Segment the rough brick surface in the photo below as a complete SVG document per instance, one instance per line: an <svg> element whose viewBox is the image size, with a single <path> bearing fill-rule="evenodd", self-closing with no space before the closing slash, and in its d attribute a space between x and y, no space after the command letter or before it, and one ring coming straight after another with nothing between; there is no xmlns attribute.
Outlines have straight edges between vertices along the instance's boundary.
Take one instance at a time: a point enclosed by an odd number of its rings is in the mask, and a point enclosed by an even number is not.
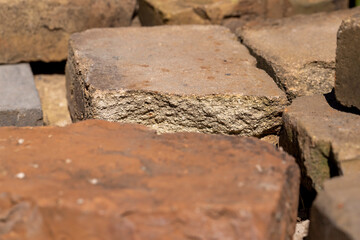
<svg viewBox="0 0 360 240"><path fill-rule="evenodd" d="M335 106L335 98L328 96L327 99L321 95L315 96L308 96L295 99L291 106L285 109L283 117L284 123L284 129L280 138L280 144L285 150L293 155L298 159L302 172L302 178L304 186L311 188L312 184L318 191L322 189L324 180L342 174L346 175L354 173L360 172L360 115L339 111L329 105Z"/></svg>
<svg viewBox="0 0 360 240"><path fill-rule="evenodd" d="M41 101L43 113L44 125L63 126L71 123L71 120L66 97L65 75L35 75L35 83L39 93Z"/></svg>
<svg viewBox="0 0 360 240"><path fill-rule="evenodd" d="M310 15L311 16L298 16L274 21L270 21L264 24L259 24L255 26L249 26L242 29L238 29L237 33L246 45L257 58L259 67L265 69L268 73L275 80L279 87L285 91L290 99L300 96L317 94L330 92L334 86L335 70L336 34L343 19L356 13L360 12L360 7L355 9Z"/></svg>
<svg viewBox="0 0 360 240"><path fill-rule="evenodd" d="M338 33L337 49L336 54L336 72L335 91L336 97L339 102L345 106L350 107L355 107L360 110L360 67L359 69L360 61L360 14L356 14L356 15L343 21Z"/></svg>
<svg viewBox="0 0 360 240"><path fill-rule="evenodd" d="M359 207L360 199L360 189L359 184L360 178L360 174L350 176L341 177L325 182L325 186L324 191L320 192L315 202L312 210L309 234L309 240L360 240L360 205Z"/></svg>
<svg viewBox="0 0 360 240"><path fill-rule="evenodd" d="M167 134L159 135L141 126L120 124L96 120L88 120L61 128L55 127L25 128L0 128L0 180L2 184L1 191L8 193L0 196L0 204L7 206L1 208L3 219L0 225L1 239L125 239L207 239L282 240L289 239L294 232L298 197L299 171L293 158L258 139L190 133ZM30 217L35 221L27 221Z"/></svg>
<svg viewBox="0 0 360 240"><path fill-rule="evenodd" d="M70 34L91 28L100 27L129 26L131 22L136 0L104 0L100 1L94 0L48 0L44 1L32 0L2 0L0 3L0 63L11 63L27 61L58 61L66 59L67 53L67 45Z"/></svg>
<svg viewBox="0 0 360 240"><path fill-rule="evenodd" d="M346 8L348 7L348 0L295 0L259 0L255 1L251 0L139 0L139 16L144 25L180 24L227 24L227 19L238 19L241 23L257 17L262 17L279 18L296 14L307 14L322 11L329 11Z"/></svg>
<svg viewBox="0 0 360 240"><path fill-rule="evenodd" d="M226 28L217 26L159 26L161 27L143 28L98 29L72 35L69 56L67 67L67 89L71 115L75 121L92 118L123 122L141 123L152 127L160 132L193 131L212 133L251 135L259 136L277 131L281 123L281 114L287 102L286 96L266 73L255 66L256 61Z"/></svg>
<svg viewBox="0 0 360 240"><path fill-rule="evenodd" d="M37 126L43 124L42 117L41 103L35 86L32 72L28 64L18 64L16 65L1 65L0 68L0 126Z"/></svg>

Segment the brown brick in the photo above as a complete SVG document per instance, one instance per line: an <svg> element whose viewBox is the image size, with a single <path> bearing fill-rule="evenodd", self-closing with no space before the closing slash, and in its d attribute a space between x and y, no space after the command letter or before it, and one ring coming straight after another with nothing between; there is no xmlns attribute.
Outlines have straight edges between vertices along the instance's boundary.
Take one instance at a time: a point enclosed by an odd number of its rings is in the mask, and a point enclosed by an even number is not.
<svg viewBox="0 0 360 240"><path fill-rule="evenodd" d="M219 136L194 133L183 133L158 135L144 127L133 125L124 125L96 120L88 120L64 127L15 128L0 128L0 171L1 191L8 195L0 195L0 204L7 206L1 208L0 239L125 239L235 239L282 240L289 239L294 231L297 208L299 176L298 168L293 158L277 150L271 145L254 138ZM18 218L12 218L16 213ZM35 221L28 221L30 217Z"/></svg>
<svg viewBox="0 0 360 240"><path fill-rule="evenodd" d="M237 32L243 42L257 58L259 67L265 70L275 80L279 87L285 91L290 99L300 96L308 95L321 94L330 92L334 86L335 76L335 65L336 37L338 29L343 19L360 12L360 7L354 9L302 16L297 16L278 20L274 20L252 26L248 26L242 29L240 28Z"/></svg>
<svg viewBox="0 0 360 240"><path fill-rule="evenodd" d="M309 189L313 187L318 191L322 190L324 181L332 177L344 174L347 175L360 172L360 115L345 112L337 109L334 96L328 95L325 97L321 95L302 97L295 99L291 105L285 109L283 116L284 126L280 139L280 145L288 152L296 157L300 164L301 168L303 184Z"/></svg>
<svg viewBox="0 0 360 240"><path fill-rule="evenodd" d="M339 102L345 106L350 107L355 107L360 110L360 71L359 67L360 63L360 15L359 13L343 21L338 32L338 36L336 56L336 72L335 91L336 97Z"/></svg>
<svg viewBox="0 0 360 240"><path fill-rule="evenodd" d="M336 178L325 182L324 191L320 192L313 206L311 217L311 222L309 232L309 240L360 240L360 210L359 206L360 200L360 189L359 184L360 178L360 174L355 174L355 175Z"/></svg>
<svg viewBox="0 0 360 240"><path fill-rule="evenodd" d="M45 62L65 60L67 55L67 47L70 34L91 28L102 27L129 26L135 7L136 0L103 0L99 1L93 0L48 0L44 1L32 0L4 0L0 2L0 63L10 63L36 61L45 61Z"/></svg>

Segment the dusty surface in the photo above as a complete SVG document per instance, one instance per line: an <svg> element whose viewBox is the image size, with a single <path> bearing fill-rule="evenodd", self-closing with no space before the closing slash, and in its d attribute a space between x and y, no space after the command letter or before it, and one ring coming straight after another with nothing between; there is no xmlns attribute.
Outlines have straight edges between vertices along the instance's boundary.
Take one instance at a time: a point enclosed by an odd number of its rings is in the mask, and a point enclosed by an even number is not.
<svg viewBox="0 0 360 240"><path fill-rule="evenodd" d="M332 92L331 91L334 85L335 75L335 64L336 38L338 29L343 19L354 14L360 12L360 7L355 9L316 14L308 16L299 16L288 18L281 20L272 21L254 26L250 26L237 30L237 33L246 45L257 58L259 67L265 69L273 78L280 88L284 90L290 99L300 96Z"/></svg>
<svg viewBox="0 0 360 240"><path fill-rule="evenodd" d="M240 24L256 18L279 18L299 14L308 14L321 11L331 11L348 7L348 0L259 0L255 1L251 0L139 0L139 15L143 25L179 24L223 24L229 26L229 19L240 21Z"/></svg>
<svg viewBox="0 0 360 240"><path fill-rule="evenodd" d="M329 181L325 182L325 186L324 191L320 192L314 204L309 232L309 240L359 240L360 238L360 190L359 184L360 178L360 174L354 174L356 175L336 178Z"/></svg>
<svg viewBox="0 0 360 240"><path fill-rule="evenodd" d="M355 15L343 21L338 33L337 49L336 54L336 72L335 91L336 97L339 102L345 106L350 107L355 107L360 110L360 71L359 67L360 61L360 14Z"/></svg>
<svg viewBox="0 0 360 240"><path fill-rule="evenodd" d="M345 175L360 172L360 115L340 111L331 107L325 97L321 95L302 97L295 100L290 107L286 108L283 115L284 129L280 138L280 145L288 152L296 157L301 167L303 185L309 188L314 187L318 191L323 189L323 183L327 178L344 174ZM329 103L334 104L335 100L329 98Z"/></svg>
<svg viewBox="0 0 360 240"><path fill-rule="evenodd" d="M281 121L281 114L287 102L286 96L265 72L256 68L256 61L248 52L246 48L238 43L236 37L223 27L215 26L160 26L162 27L142 28L96 29L73 35L70 42L70 50L67 68L67 84L70 112L74 121L91 118L145 124L161 132L191 131L213 133L252 135L257 136L278 131Z"/></svg>
<svg viewBox="0 0 360 240"><path fill-rule="evenodd" d="M42 111L39 96L34 83L34 78L29 64L18 64L14 65L0 65L0 126L38 126L43 124Z"/></svg>
<svg viewBox="0 0 360 240"><path fill-rule="evenodd" d="M66 97L65 75L35 75L35 83L40 97L43 113L43 119L45 125L58 126L64 126L71 123L71 120Z"/></svg>
<svg viewBox="0 0 360 240"><path fill-rule="evenodd" d="M16 128L0 128L0 175L1 191L8 193L5 197L6 208L2 208L2 222L0 226L1 239L90 239L228 239L285 240L291 237L295 229L299 181L299 171L294 159L283 152L278 151L272 146L254 138L219 136L193 133L164 134L160 136L140 125L125 125L97 120L88 120L64 127ZM25 222L21 220L30 217L41 220ZM36 203L38 207L32 207L32 203Z"/></svg>
<svg viewBox="0 0 360 240"><path fill-rule="evenodd" d="M104 0L100 1L92 0L48 0L44 1L32 0L0 0L0 63L9 63L35 61L43 61L47 62L64 60L67 56L68 41L70 34L82 31L86 29L100 27L106 27L129 26L131 22L131 18L135 8L135 4L136 0Z"/></svg>

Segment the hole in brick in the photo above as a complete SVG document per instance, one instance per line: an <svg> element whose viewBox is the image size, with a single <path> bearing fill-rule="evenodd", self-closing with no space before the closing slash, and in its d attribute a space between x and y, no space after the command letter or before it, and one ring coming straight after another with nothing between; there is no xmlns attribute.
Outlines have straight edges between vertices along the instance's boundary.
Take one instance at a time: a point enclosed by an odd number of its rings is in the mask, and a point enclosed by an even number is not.
<svg viewBox="0 0 360 240"><path fill-rule="evenodd" d="M34 75L43 74L65 74L65 69L66 61L63 61L59 62L48 62L50 63L42 62L34 62L30 63L31 68Z"/></svg>

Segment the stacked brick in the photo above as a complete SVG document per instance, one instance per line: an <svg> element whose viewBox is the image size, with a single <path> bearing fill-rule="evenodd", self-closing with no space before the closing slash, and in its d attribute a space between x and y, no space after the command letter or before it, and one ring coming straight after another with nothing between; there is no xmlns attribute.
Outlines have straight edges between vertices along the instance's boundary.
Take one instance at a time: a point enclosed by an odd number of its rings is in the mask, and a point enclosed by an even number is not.
<svg viewBox="0 0 360 240"><path fill-rule="evenodd" d="M357 186L360 172L360 72L358 68L360 61L360 8L347 9L348 0L138 0L91 0L9 1L0 2L0 192L0 240L76 239L204 239L301 240L306 231L293 235L298 217L304 217L303 210L311 211L309 240L359 239L359 190ZM60 66L60 71L42 68L33 75L34 60ZM296 225L298 230L308 222Z"/></svg>

